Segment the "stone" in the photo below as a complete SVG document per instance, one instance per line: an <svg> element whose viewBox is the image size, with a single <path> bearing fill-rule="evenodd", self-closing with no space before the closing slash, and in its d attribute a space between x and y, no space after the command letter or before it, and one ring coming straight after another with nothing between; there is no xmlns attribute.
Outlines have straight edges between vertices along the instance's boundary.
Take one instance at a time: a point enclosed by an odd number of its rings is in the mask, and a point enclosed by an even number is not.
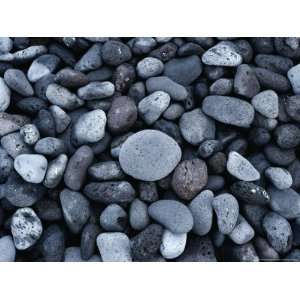
<svg viewBox="0 0 300 300"><path fill-rule="evenodd" d="M111 231L120 232L124 231L125 228L127 224L127 221L128 217L126 212L122 207L117 204L110 204L103 210L100 216L100 224L102 228L106 231Z"/></svg>
<svg viewBox="0 0 300 300"><path fill-rule="evenodd" d="M57 133L61 133L65 131L71 122L71 118L70 117L63 109L56 105L51 105L49 108L50 111L53 117L55 124L55 128Z"/></svg>
<svg viewBox="0 0 300 300"><path fill-rule="evenodd" d="M113 95L115 91L115 87L112 82L106 81L101 82L95 81L92 82L78 89L77 94L80 99L91 101L89 100L97 100L107 98Z"/></svg>
<svg viewBox="0 0 300 300"><path fill-rule="evenodd" d="M90 82L89 81L88 77L83 73L79 71L67 67L62 69L56 73L54 78L54 82L67 88L81 87L86 85Z"/></svg>
<svg viewBox="0 0 300 300"><path fill-rule="evenodd" d="M300 64L297 64L289 69L287 73L287 76L292 86L293 90L295 94L300 94Z"/></svg>
<svg viewBox="0 0 300 300"><path fill-rule="evenodd" d="M170 231L166 229L165 228L162 238L162 242L160 247L160 251L163 257L167 259L173 259L181 255L183 252L185 248L187 237L187 233L175 234Z"/></svg>
<svg viewBox="0 0 300 300"><path fill-rule="evenodd" d="M294 149L282 149L274 145L270 144L269 144L264 147L264 153L267 159L273 164L277 166L282 166L284 167L290 165L296 158L295 152Z"/></svg>
<svg viewBox="0 0 300 300"><path fill-rule="evenodd" d="M34 92L34 91L26 76L21 70L17 69L8 69L4 74L4 80L7 85L14 91L18 93L23 96L28 97L33 96Z"/></svg>
<svg viewBox="0 0 300 300"><path fill-rule="evenodd" d="M277 127L274 132L274 137L277 144L280 148L285 149L289 149L294 148L299 145L300 141L300 130L296 125L292 124L284 124Z"/></svg>
<svg viewBox="0 0 300 300"><path fill-rule="evenodd" d="M14 243L12 237L9 235L5 235L0 238L0 262L14 262L15 260L16 255L16 251Z"/></svg>
<svg viewBox="0 0 300 300"><path fill-rule="evenodd" d="M174 121L175 120L181 117L182 115L185 111L182 105L175 103L171 104L170 104L168 108L164 111L163 116L165 119Z"/></svg>
<svg viewBox="0 0 300 300"><path fill-rule="evenodd" d="M97 236L101 233L101 230L99 226L95 224L91 223L87 223L84 227L82 231L80 244L80 248L81 256L84 260L88 260L92 257L95 252L96 248L96 240Z"/></svg>
<svg viewBox="0 0 300 300"><path fill-rule="evenodd" d="M279 102L277 94L272 90L266 90L255 95L251 100L251 102L255 110L264 116L268 118L277 118L279 113Z"/></svg>
<svg viewBox="0 0 300 300"><path fill-rule="evenodd" d="M290 188L293 184L293 178L289 171L283 168L274 167L270 167L265 170L265 175L273 185L275 187L280 190L282 190Z"/></svg>
<svg viewBox="0 0 300 300"><path fill-rule="evenodd" d="M255 235L255 231L254 230L242 215L239 215L236 225L232 231L229 235L230 239L236 244L241 245L245 244L251 240L254 236Z"/></svg>
<svg viewBox="0 0 300 300"><path fill-rule="evenodd" d="M149 206L148 210L150 217L159 223L163 225L168 229L174 233L187 233L192 229L193 225L193 217L189 209L183 204L178 201L172 200L158 200Z"/></svg>
<svg viewBox="0 0 300 300"><path fill-rule="evenodd" d="M0 112L4 112L8 108L10 104L11 94L10 90L3 79L3 78L0 77Z"/></svg>
<svg viewBox="0 0 300 300"><path fill-rule="evenodd" d="M101 51L102 45L99 43L95 43L84 53L74 67L75 71L86 72L91 70L95 70L101 67L103 63L102 58Z"/></svg>
<svg viewBox="0 0 300 300"><path fill-rule="evenodd" d="M120 163L122 168L125 173L137 179L145 181L155 181L161 179L171 173L181 159L181 150L177 143L169 136L157 130L142 130L128 138L121 147L119 158Z"/></svg>
<svg viewBox="0 0 300 300"><path fill-rule="evenodd" d="M161 60L158 59L153 57L147 57L139 61L136 67L137 73L141 78L145 79L159 75L163 72L164 68L164 65Z"/></svg>
<svg viewBox="0 0 300 300"><path fill-rule="evenodd" d="M132 54L130 48L125 44L121 42L117 41L109 40L103 45L102 50L102 58L105 63L112 66L117 66L131 59L132 58Z"/></svg>
<svg viewBox="0 0 300 300"><path fill-rule="evenodd" d="M90 166L88 170L88 174L94 179L99 181L114 180L120 180L124 179L125 175L122 170L119 163L115 161L106 161L104 162L99 162L94 164Z"/></svg>
<svg viewBox="0 0 300 300"><path fill-rule="evenodd" d="M41 138L35 145L34 148L35 152L52 157L55 157L66 152L65 146L64 141L60 139L52 137Z"/></svg>
<svg viewBox="0 0 300 300"><path fill-rule="evenodd" d="M40 139L40 135L39 131L35 125L33 124L27 124L23 126L22 126L20 130L20 134L23 138L24 142L28 145L33 145Z"/></svg>
<svg viewBox="0 0 300 300"><path fill-rule="evenodd" d="M150 223L150 219L148 213L148 208L146 204L142 201L138 199L134 199L131 203L129 211L129 222L131 227L135 230L141 231L142 230L146 228L149 224Z"/></svg>

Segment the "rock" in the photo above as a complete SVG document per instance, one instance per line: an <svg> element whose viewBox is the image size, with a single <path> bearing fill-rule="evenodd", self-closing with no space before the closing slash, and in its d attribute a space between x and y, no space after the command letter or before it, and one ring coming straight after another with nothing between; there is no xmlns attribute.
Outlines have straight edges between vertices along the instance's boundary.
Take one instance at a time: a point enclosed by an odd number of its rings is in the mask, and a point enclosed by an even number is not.
<svg viewBox="0 0 300 300"><path fill-rule="evenodd" d="M213 174L221 174L225 172L226 168L226 163L227 159L225 154L222 152L218 152L214 154L207 160L207 162L209 171Z"/></svg>
<svg viewBox="0 0 300 300"><path fill-rule="evenodd" d="M53 157L55 157L66 152L64 141L60 139L51 137L41 138L35 145L34 148L35 152L36 152L40 154L47 155Z"/></svg>
<svg viewBox="0 0 300 300"><path fill-rule="evenodd" d="M27 76L30 82L36 82L40 79L54 72L58 65L60 61L59 57L55 55L51 54L44 54L35 59L30 66L27 72Z"/></svg>
<svg viewBox="0 0 300 300"><path fill-rule="evenodd" d="M13 40L12 42L11 38L7 37L1 37L0 40L0 53L6 53L10 52L13 46Z"/></svg>
<svg viewBox="0 0 300 300"><path fill-rule="evenodd" d="M254 71L253 70L249 65L245 64L242 64L237 67L237 70L234 79L234 90L236 94L242 96L246 98L251 98L258 94L260 90L260 85Z"/></svg>
<svg viewBox="0 0 300 300"><path fill-rule="evenodd" d="M260 67L263 68L267 69L276 73L279 73L283 75L286 75L289 70L293 67L293 62L290 58L278 55L258 54L255 58L255 64Z"/></svg>
<svg viewBox="0 0 300 300"><path fill-rule="evenodd" d="M202 105L202 109L204 113L216 120L223 123L240 127L248 128L253 121L254 117L254 110L251 104L238 98L225 96L207 96L203 101Z"/></svg>
<svg viewBox="0 0 300 300"><path fill-rule="evenodd" d="M293 90L295 94L300 94L300 64L297 64L289 69L287 73L287 76L292 86Z"/></svg>
<svg viewBox="0 0 300 300"><path fill-rule="evenodd" d="M273 187L269 187L268 190L269 193L271 198L270 205L271 209L282 216L287 219L292 219L300 217L300 196L297 192L292 189L279 190Z"/></svg>
<svg viewBox="0 0 300 300"><path fill-rule="evenodd" d="M107 98L113 95L115 91L115 87L114 86L111 82L107 81L100 82L96 81L94 81L78 89L77 94L80 99L87 100L91 100L102 99Z"/></svg>
<svg viewBox="0 0 300 300"><path fill-rule="evenodd" d="M287 166L291 164L296 158L295 152L294 149L282 149L274 145L270 144L267 144L264 149L264 153L266 157L271 163L276 165L279 166Z"/></svg>
<svg viewBox="0 0 300 300"><path fill-rule="evenodd" d="M163 257L167 259L173 259L181 255L183 252L185 248L187 237L187 233L175 234L168 230L164 230L164 232L162 238L162 242L160 247L160 251Z"/></svg>
<svg viewBox="0 0 300 300"><path fill-rule="evenodd" d="M81 87L86 85L90 82L87 76L79 71L77 71L68 67L66 67L57 72L54 78L54 82L67 88Z"/></svg>
<svg viewBox="0 0 300 300"><path fill-rule="evenodd" d="M215 251L212 243L209 237L209 236L200 237L198 236L193 236L187 240L187 243L184 251L182 255L181 255L177 258L176 259L177 262L216 262L217 260L215 256Z"/></svg>
<svg viewBox="0 0 300 300"><path fill-rule="evenodd" d="M49 109L53 117L55 124L55 128L57 133L61 133L64 132L71 122L71 119L65 111L58 106L57 105L53 105L49 107Z"/></svg>
<svg viewBox="0 0 300 300"><path fill-rule="evenodd" d="M206 186L206 189L210 190L214 192L221 190L225 185L225 181L223 177L218 175L212 175L208 176L208 182Z"/></svg>
<svg viewBox="0 0 300 300"><path fill-rule="evenodd" d="M41 136L44 137L55 137L56 133L55 128L55 122L49 110L45 109L41 109L38 113L38 114L34 122L39 131Z"/></svg>
<svg viewBox="0 0 300 300"><path fill-rule="evenodd" d="M28 123L29 123L29 119L27 117L20 115L13 114L9 114L4 112L0 112L0 137L1 137L8 134L18 130L23 126Z"/></svg>
<svg viewBox="0 0 300 300"><path fill-rule="evenodd" d="M107 204L120 203L118 204L131 202L135 197L135 190L129 182L125 181L108 181L106 182L92 182L86 185L84 189L84 193L87 197L96 202Z"/></svg>
<svg viewBox="0 0 300 300"><path fill-rule="evenodd" d="M158 59L153 57L147 57L138 62L137 67L136 66L137 73L141 78L145 79L159 75L163 72L164 68L164 65L161 60Z"/></svg>
<svg viewBox="0 0 300 300"><path fill-rule="evenodd" d="M66 186L71 189L77 191L81 188L86 178L86 174L88 169L92 162L94 157L93 153L90 147L86 146L81 146L81 147L77 149L75 153L71 156L68 162L64 176L64 181Z"/></svg>
<svg viewBox="0 0 300 300"><path fill-rule="evenodd" d="M62 213L60 205L57 200L55 201L47 199L40 199L34 206L34 208L37 214L40 218L42 220L51 222L60 221L62 220Z"/></svg>
<svg viewBox="0 0 300 300"><path fill-rule="evenodd" d="M202 56L202 62L207 65L218 66L234 67L240 65L242 62L242 57L239 53L236 46L232 42L228 41L222 41L217 44L211 48L208 49Z"/></svg>
<svg viewBox="0 0 300 300"><path fill-rule="evenodd" d="M144 182L140 181L139 184L139 197L142 201L149 202L153 202L158 200L159 198L157 187L155 182Z"/></svg>
<svg viewBox="0 0 300 300"><path fill-rule="evenodd" d="M42 224L40 220L36 214L31 208L26 207L18 209L13 215L11 222L11 230L15 246L19 250L25 250L35 244L40 237L42 233L43 229Z"/></svg>
<svg viewBox="0 0 300 300"><path fill-rule="evenodd" d="M275 187L280 190L282 190L287 189L291 187L293 183L293 178L289 171L285 169L276 167L270 167L265 170L265 175L270 181L273 185Z"/></svg>
<svg viewBox="0 0 300 300"><path fill-rule="evenodd" d="M124 231L127 224L127 219L128 219L126 211L120 206L117 204L110 204L103 210L100 216L100 224L102 228L106 231L113 231L120 232Z"/></svg>
<svg viewBox="0 0 300 300"><path fill-rule="evenodd" d="M293 163L289 165L288 170L290 173L292 177L293 181L292 188L294 189L298 189L300 186L300 163L298 159L295 159Z"/></svg>
<svg viewBox="0 0 300 300"><path fill-rule="evenodd" d="M162 91L170 95L171 98L176 101L183 101L188 97L188 93L185 87L177 83L171 79L165 76L162 76L158 77L152 77L146 80L146 86L148 93L152 93L158 91Z"/></svg>
<svg viewBox="0 0 300 300"><path fill-rule="evenodd" d="M192 229L193 225L193 217L189 209L183 204L178 201L172 200L160 200L155 202L150 205L148 210L150 217L159 223L163 225L168 229L174 233L187 233Z"/></svg>
<svg viewBox="0 0 300 300"><path fill-rule="evenodd" d="M172 187L173 189L179 197L185 200L190 200L196 196L205 186L207 183L208 176L207 173L207 167L205 162L199 159L194 159L190 160L187 160L180 162L174 171L172 178Z"/></svg>
<svg viewBox="0 0 300 300"><path fill-rule="evenodd" d="M230 194L226 193L222 194L221 194L214 198L212 202L212 206L217 216L217 220L219 231L224 234L228 234L231 233L235 226L237 222L239 214L239 206L237 201L235 197Z"/></svg>
<svg viewBox="0 0 300 300"><path fill-rule="evenodd" d="M261 92L256 95L252 98L251 102L255 110L264 116L268 118L277 118L279 113L279 102L277 94L272 90L267 90L262 92Z"/></svg>
<svg viewBox="0 0 300 300"><path fill-rule="evenodd" d="M0 262L13 262L15 261L16 251L13 241L12 237L9 235L5 235L7 236L2 236L0 239Z"/></svg>
<svg viewBox="0 0 300 300"><path fill-rule="evenodd" d="M128 63L124 63L124 64L119 65L115 70L113 74L113 82L115 86L115 90L118 92L122 93L126 93L134 82L135 82L136 78L136 76L135 67Z"/></svg>
<svg viewBox="0 0 300 300"><path fill-rule="evenodd" d="M102 50L102 58L105 63L112 66L117 66L131 59L132 57L131 51L129 47L123 43L118 41L109 40L103 45Z"/></svg>
<svg viewBox="0 0 300 300"><path fill-rule="evenodd" d="M95 224L89 223L84 226L81 236L80 248L81 252L81 256L84 260L88 260L92 257L95 252L96 248L96 239L98 235L99 235L101 231L99 226Z"/></svg>
<svg viewBox="0 0 300 300"><path fill-rule="evenodd" d="M204 191L203 191L194 198L189 205L189 208L192 214L194 220L193 231L196 234L202 236L206 235L211 230L213 219L213 212L212 203L214 195L210 190L206 190Z"/></svg>
<svg viewBox="0 0 300 300"><path fill-rule="evenodd" d="M209 139L213 139L215 136L215 122L204 114L199 107L189 112L185 112L181 117L179 123L180 130L182 135L187 142L193 145L199 145L203 141Z"/></svg>
<svg viewBox="0 0 300 300"><path fill-rule="evenodd" d="M134 54L140 55L149 53L156 45L157 44L155 39L151 37L137 37L132 39L131 39L128 44L129 44Z"/></svg>
<svg viewBox="0 0 300 300"><path fill-rule="evenodd" d="M3 79L0 76L0 112L4 112L9 107L10 103L11 94L10 90Z"/></svg>
<svg viewBox="0 0 300 300"><path fill-rule="evenodd" d="M151 56L159 59L164 62L168 61L169 60L174 57L175 57L177 49L177 46L173 43L169 42L169 43L164 44L158 48L153 50L150 54Z"/></svg>
<svg viewBox="0 0 300 300"><path fill-rule="evenodd" d="M49 262L59 262L63 261L65 249L65 238L64 233L61 228L57 225L50 225L43 233L40 243L40 250L43 256L44 261Z"/></svg>
<svg viewBox="0 0 300 300"><path fill-rule="evenodd" d="M154 123L153 129L157 130L164 133L168 135L172 138L181 146L183 142L179 127L175 122L167 121L163 119L160 119Z"/></svg>
<svg viewBox="0 0 300 300"><path fill-rule="evenodd" d="M76 64L74 68L76 71L85 72L92 70L95 70L101 67L103 63L102 61L101 52L102 45L99 43L94 43L89 49L80 59Z"/></svg>
<svg viewBox="0 0 300 300"><path fill-rule="evenodd" d="M41 183L43 180L45 176L47 169L48 163L46 159L43 155L35 154L20 154L15 158L14 163L14 167L15 169L22 178L26 181L32 183Z"/></svg>
<svg viewBox="0 0 300 300"><path fill-rule="evenodd" d="M196 154L202 158L207 158L219 151L222 151L223 147L220 141L212 139L207 139L201 143Z"/></svg>
<svg viewBox="0 0 300 300"><path fill-rule="evenodd" d="M49 162L46 174L43 182L44 186L50 189L52 189L58 186L62 179L67 165L68 159L67 155L61 153L58 157Z"/></svg>
<svg viewBox="0 0 300 300"><path fill-rule="evenodd" d="M255 233L255 232L248 222L245 219L242 215L239 215L236 225L232 231L229 235L230 239L235 243L239 245L245 244L251 240L254 237Z"/></svg>
<svg viewBox="0 0 300 300"><path fill-rule="evenodd" d="M27 114L30 115L35 116L39 111L43 109L47 109L47 102L43 99L36 97L28 97L20 100L15 104L17 108L21 110L22 112Z"/></svg>
<svg viewBox="0 0 300 300"><path fill-rule="evenodd" d="M284 218L278 214L274 212L269 212L264 218L262 222L262 226L265 233L268 241L273 248L280 254L285 254L291 249L292 245L292 232L291 227L288 221Z"/></svg>
<svg viewBox="0 0 300 300"><path fill-rule="evenodd" d="M4 182L6 182L6 180L12 171L13 169L13 162L12 158L10 158L7 152L1 147L0 148L0 184Z"/></svg>
<svg viewBox="0 0 300 300"><path fill-rule="evenodd" d="M14 91L18 93L23 96L28 97L33 96L34 92L32 87L25 75L21 70L17 69L8 69L4 74L4 80L7 85Z"/></svg>
<svg viewBox="0 0 300 300"><path fill-rule="evenodd" d="M93 255L90 259L86 260L83 259L81 255L81 251L80 247L69 247L65 249L64 258L64 262L102 262L101 257L98 255Z"/></svg>
<svg viewBox="0 0 300 300"><path fill-rule="evenodd" d="M174 121L175 120L181 117L182 115L185 111L181 104L174 103L170 105L169 106L165 111L164 110L163 116L165 119Z"/></svg>
<svg viewBox="0 0 300 300"><path fill-rule="evenodd" d="M119 160L122 168L125 173L137 179L147 181L155 181L167 176L167 175L171 173L181 159L181 150L177 143L172 138L165 134L156 130L143 130L129 137L122 146L120 151Z"/></svg>
<svg viewBox="0 0 300 300"><path fill-rule="evenodd" d="M217 79L209 88L209 93L212 95L219 95L223 96L231 94L233 87L233 80L231 79L223 78L219 78L221 79Z"/></svg>
<svg viewBox="0 0 300 300"><path fill-rule="evenodd" d="M202 65L201 61L199 57L195 55L191 56L190 56L183 58L175 58L170 60L165 64L164 69L164 76L166 76L178 83L182 85L186 86L192 83L193 82L201 75L202 71Z"/></svg>
<svg viewBox="0 0 300 300"><path fill-rule="evenodd" d="M15 52L13 55L14 55L14 61L18 63L24 63L32 60L41 55L45 54L47 51L47 47L43 45L32 45L34 46L25 47L27 48Z"/></svg>
<svg viewBox="0 0 300 300"><path fill-rule="evenodd" d="M101 109L96 109L83 114L79 117L72 128L72 140L74 140L75 144L80 145L90 143L94 143L100 141L104 137L105 133L105 128L107 119L105 113Z"/></svg>
<svg viewBox="0 0 300 300"><path fill-rule="evenodd" d="M170 101L170 96L166 93L162 91L157 91L144 98L139 102L138 107L139 114L143 120L144 120L147 125L151 125L156 121L158 120L162 113L166 110L169 105Z"/></svg>
<svg viewBox="0 0 300 300"><path fill-rule="evenodd" d="M33 124L27 124L20 128L20 134L23 138L24 142L29 145L33 145L40 139L40 135L39 131L35 125Z"/></svg>
<svg viewBox="0 0 300 300"><path fill-rule="evenodd" d="M264 260L268 261L273 260L277 260L279 259L279 255L278 254L269 244L265 239L259 236L256 236L254 239L254 245L256 249L258 255L260 259L260 260Z"/></svg>
<svg viewBox="0 0 300 300"><path fill-rule="evenodd" d="M235 151L231 151L228 156L227 165L227 169L230 174L235 177L241 180L246 181L255 181L260 179L260 174L250 162L242 156L236 152Z"/></svg>
<svg viewBox="0 0 300 300"><path fill-rule="evenodd" d="M269 203L270 199L270 197L267 191L262 187L251 182L241 181L236 181L238 182L234 182L231 186L230 189L232 193L236 198L245 202L246 203L256 205L265 205Z"/></svg>
<svg viewBox="0 0 300 300"><path fill-rule="evenodd" d="M79 233L90 216L90 207L89 202L81 193L72 191L68 189L65 189L60 192L60 201L62 208L63 214L65 221L72 233L77 234Z"/></svg>
<svg viewBox="0 0 300 300"><path fill-rule="evenodd" d="M149 225L150 221L150 219L148 213L148 208L146 204L140 200L136 199L131 203L129 213L129 222L131 227L135 230L136 230L140 231L144 229Z"/></svg>
<svg viewBox="0 0 300 300"><path fill-rule="evenodd" d="M150 261L155 258L162 242L163 230L162 226L155 224L151 224L142 231L135 236L133 238L131 242L132 248L132 255L134 261Z"/></svg>
<svg viewBox="0 0 300 300"><path fill-rule="evenodd" d="M112 180L120 180L124 179L125 176L121 168L119 163L114 161L108 161L104 162L101 162L94 164L88 168L88 173L93 179L101 181Z"/></svg>
<svg viewBox="0 0 300 300"><path fill-rule="evenodd" d="M231 256L230 260L232 261L243 262L258 262L259 260L259 258L252 243L245 243L247 244L239 245L233 245L231 249Z"/></svg>
<svg viewBox="0 0 300 300"><path fill-rule="evenodd" d="M137 119L137 108L135 103L133 99L129 97L125 96L119 96L114 99L110 108L107 115L107 124L109 129L111 133L117 134L129 131L132 126L133 126Z"/></svg>
<svg viewBox="0 0 300 300"><path fill-rule="evenodd" d="M274 136L277 144L280 148L287 149L295 148L295 147L299 145L300 141L300 130L296 125L290 124L284 124L277 127L274 132Z"/></svg>
<svg viewBox="0 0 300 300"><path fill-rule="evenodd" d="M98 235L97 240L97 244L101 257L104 262L128 262L132 261L131 251L130 246L130 241L126 234L117 232L112 233L102 233Z"/></svg>
<svg viewBox="0 0 300 300"><path fill-rule="evenodd" d="M300 95L296 95L288 97L285 99L284 104L285 110L288 116L294 120L298 122L300 122L300 112L299 114L300 108Z"/></svg>

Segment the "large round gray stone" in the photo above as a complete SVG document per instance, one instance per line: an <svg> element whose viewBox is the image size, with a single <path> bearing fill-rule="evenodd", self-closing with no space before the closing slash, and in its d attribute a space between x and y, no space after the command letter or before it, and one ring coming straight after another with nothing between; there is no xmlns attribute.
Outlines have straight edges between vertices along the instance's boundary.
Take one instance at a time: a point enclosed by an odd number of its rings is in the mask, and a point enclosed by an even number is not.
<svg viewBox="0 0 300 300"><path fill-rule="evenodd" d="M181 149L174 139L167 135L157 130L143 130L131 136L125 141L120 150L119 159L121 166L125 173L137 179L145 181L155 181L167 176L172 172L179 162L181 158Z"/></svg>

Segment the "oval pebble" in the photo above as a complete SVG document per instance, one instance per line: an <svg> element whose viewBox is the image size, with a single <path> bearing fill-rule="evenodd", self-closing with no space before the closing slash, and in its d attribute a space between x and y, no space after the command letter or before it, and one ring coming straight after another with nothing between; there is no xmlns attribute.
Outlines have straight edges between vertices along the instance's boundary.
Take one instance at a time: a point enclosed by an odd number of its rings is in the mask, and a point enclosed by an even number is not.
<svg viewBox="0 0 300 300"><path fill-rule="evenodd" d="M0 262L13 262L15 261L16 251L14 243L12 237L9 235L7 235L0 238Z"/></svg>
<svg viewBox="0 0 300 300"><path fill-rule="evenodd" d="M164 232L162 238L162 242L160 248L160 252L164 258L169 259L173 259L181 255L183 252L185 248L187 237L187 233L175 234L168 230L164 230Z"/></svg>

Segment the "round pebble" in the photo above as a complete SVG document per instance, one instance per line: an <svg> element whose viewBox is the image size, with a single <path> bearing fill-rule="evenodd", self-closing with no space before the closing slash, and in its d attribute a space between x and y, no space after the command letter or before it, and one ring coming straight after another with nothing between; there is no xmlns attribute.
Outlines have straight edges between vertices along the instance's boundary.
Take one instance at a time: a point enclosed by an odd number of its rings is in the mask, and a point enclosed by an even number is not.
<svg viewBox="0 0 300 300"><path fill-rule="evenodd" d="M291 187L293 183L293 178L289 171L285 169L276 167L270 167L265 170L265 175L270 181L273 185L275 187L280 190L282 190L287 189Z"/></svg>
<svg viewBox="0 0 300 300"><path fill-rule="evenodd" d="M183 252L185 248L187 237L187 233L175 234L168 230L164 230L164 232L162 238L162 242L160 247L160 251L163 257L167 259L173 259L181 255Z"/></svg>

